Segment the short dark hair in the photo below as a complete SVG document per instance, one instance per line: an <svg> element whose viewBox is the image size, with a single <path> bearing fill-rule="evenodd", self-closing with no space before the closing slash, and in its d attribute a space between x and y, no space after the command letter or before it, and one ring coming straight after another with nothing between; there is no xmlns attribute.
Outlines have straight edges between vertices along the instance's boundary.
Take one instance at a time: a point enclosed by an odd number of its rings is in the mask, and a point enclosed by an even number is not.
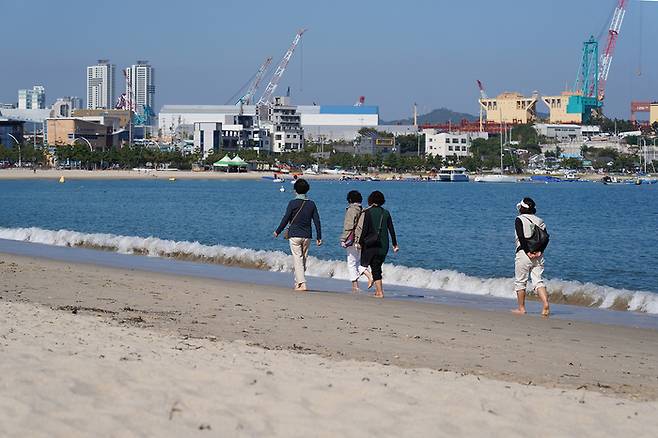
<svg viewBox="0 0 658 438"><path fill-rule="evenodd" d="M368 204L371 205L375 204L379 206L384 205L385 202L385 198L383 193L379 191L374 191L369 195L368 200Z"/></svg>
<svg viewBox="0 0 658 438"><path fill-rule="evenodd" d="M522 214L535 214L536 212L536 206L535 202L532 198L527 197L523 198L522 203L528 206L529 207L525 207L522 205L519 206L519 212Z"/></svg>
<svg viewBox="0 0 658 438"><path fill-rule="evenodd" d="M363 200L362 196L360 192L355 190L353 190L347 193L347 201L350 203L361 203Z"/></svg>
<svg viewBox="0 0 658 438"><path fill-rule="evenodd" d="M305 194L309 191L310 187L310 186L306 180L302 178L298 178L294 184L294 189L297 194Z"/></svg>

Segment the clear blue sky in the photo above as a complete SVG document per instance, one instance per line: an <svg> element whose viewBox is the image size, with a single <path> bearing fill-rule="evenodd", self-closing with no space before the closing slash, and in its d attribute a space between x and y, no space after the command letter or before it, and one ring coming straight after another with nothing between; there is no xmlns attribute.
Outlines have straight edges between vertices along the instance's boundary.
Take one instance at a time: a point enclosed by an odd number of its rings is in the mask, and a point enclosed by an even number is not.
<svg viewBox="0 0 658 438"><path fill-rule="evenodd" d="M0 67L0 102L17 102L17 89L45 84L49 104L61 95L85 95L85 66L107 57L120 69L139 59L149 60L156 69L156 110L164 104L223 104L254 72L268 54L278 62L299 27L308 27L301 49L297 51L279 87L281 93L290 85L295 103L353 104L359 95L366 95L366 103L380 106L380 115L386 119L410 116L412 103L417 101L421 112L440 107L476 114L478 110L475 80L481 78L490 96L505 91L556 93L573 84L580 60L582 42L591 34L599 34L608 21L616 0L503 0L439 1L335 0L324 2L308 0L264 1L193 0L181 1L160 0L89 2L81 0L1 0L3 46ZM658 99L658 4L631 2L611 71L607 95L607 114L627 118L631 99ZM641 61L643 75L636 75Z"/></svg>

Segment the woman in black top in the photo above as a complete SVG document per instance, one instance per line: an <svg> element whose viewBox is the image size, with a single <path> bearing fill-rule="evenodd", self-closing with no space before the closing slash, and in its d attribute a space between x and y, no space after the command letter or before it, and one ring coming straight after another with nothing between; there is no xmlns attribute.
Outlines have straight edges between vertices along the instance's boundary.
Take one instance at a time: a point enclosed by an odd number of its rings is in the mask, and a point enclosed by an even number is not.
<svg viewBox="0 0 658 438"><path fill-rule="evenodd" d="M375 287L375 297L383 298L382 267L388 252L389 246L389 233L393 247L393 251L397 253L399 249L392 219L390 213L381 206L385 203L384 195L379 191L373 191L368 198L368 207L361 216L356 233L356 238L361 250L361 266L366 267L370 266Z"/></svg>
<svg viewBox="0 0 658 438"><path fill-rule="evenodd" d="M315 226L318 246L322 245L321 225L318 211L315 203L306 196L310 188L308 182L303 179L297 179L294 185L294 189L297 194L295 198L289 202L285 213L278 227L274 233L276 239L289 223L288 235L293 261L295 281L294 289L300 291L307 291L305 275L307 256L312 236L311 221Z"/></svg>

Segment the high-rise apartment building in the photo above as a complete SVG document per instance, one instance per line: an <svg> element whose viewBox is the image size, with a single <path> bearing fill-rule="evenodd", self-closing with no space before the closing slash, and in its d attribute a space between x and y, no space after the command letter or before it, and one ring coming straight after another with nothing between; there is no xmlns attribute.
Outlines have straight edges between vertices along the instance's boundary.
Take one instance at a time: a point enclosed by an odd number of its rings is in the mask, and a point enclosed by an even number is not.
<svg viewBox="0 0 658 438"><path fill-rule="evenodd" d="M109 60L99 60L97 64L92 66L87 66L87 109L110 109L114 108L115 92L115 65L109 63Z"/></svg>
<svg viewBox="0 0 658 438"><path fill-rule="evenodd" d="M24 89L18 90L18 109L45 109L45 88L39 85L35 85L32 89Z"/></svg>
<svg viewBox="0 0 658 438"><path fill-rule="evenodd" d="M139 114L145 114L144 110L147 105L152 111L154 107L155 86L154 73L154 68L145 61L137 61L137 63L131 66L126 69L126 95L132 104L133 110Z"/></svg>

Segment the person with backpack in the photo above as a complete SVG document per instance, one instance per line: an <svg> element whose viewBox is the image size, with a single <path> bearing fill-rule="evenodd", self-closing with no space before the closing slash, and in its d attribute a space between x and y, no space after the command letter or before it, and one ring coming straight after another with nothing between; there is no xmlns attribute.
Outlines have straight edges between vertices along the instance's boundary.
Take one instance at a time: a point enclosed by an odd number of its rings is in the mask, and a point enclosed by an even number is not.
<svg viewBox="0 0 658 438"><path fill-rule="evenodd" d="M363 212L362 205L362 196L359 191L353 190L347 193L347 200L348 206L345 213L343 229L340 240L340 246L346 249L348 274L352 284L352 292L355 293L359 292L359 286L358 281L361 276L365 276L368 280L368 289L372 288L373 282L372 276L367 269L360 265L360 257L361 251L357 248L358 243L355 239L357 224Z"/></svg>
<svg viewBox="0 0 658 438"><path fill-rule="evenodd" d="M375 287L375 297L380 298L384 298L382 278L382 267L389 249L389 233L393 246L393 250L396 254L399 250L397 240L390 213L381 206L386 202L383 193L379 191L373 191L368 198L368 203L369 207L363 213L357 225L356 237L355 237L361 251L361 267L371 267L372 276Z"/></svg>
<svg viewBox="0 0 658 438"><path fill-rule="evenodd" d="M549 235L544 221L536 215L536 205L533 199L526 197L516 205L519 214L515 220L516 251L515 262L515 280L514 284L518 302L518 308L513 310L514 314L526 314L525 302L527 282L531 276L534 288L543 305L541 315L547 317L550 313L547 291L542 276L544 269L544 252L549 242Z"/></svg>
<svg viewBox="0 0 658 438"><path fill-rule="evenodd" d="M286 226L284 237L289 240L290 247L293 260L295 282L294 290L299 291L307 291L305 275L306 265L308 253L312 236L311 222L313 222L316 230L317 246L322 246L322 241L321 226L319 214L315 203L306 196L310 188L308 183L305 179L299 178L295 182L293 186L296 194L296 198L289 202L285 213L278 227L274 233L275 238L279 236Z"/></svg>

